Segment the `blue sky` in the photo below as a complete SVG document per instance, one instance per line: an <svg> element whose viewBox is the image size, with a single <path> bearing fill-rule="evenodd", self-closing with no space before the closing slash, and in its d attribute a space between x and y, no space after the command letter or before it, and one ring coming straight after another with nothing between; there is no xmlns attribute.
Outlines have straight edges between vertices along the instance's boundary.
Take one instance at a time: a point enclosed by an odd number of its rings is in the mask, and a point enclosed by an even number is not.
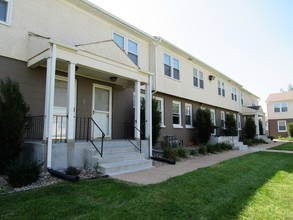
<svg viewBox="0 0 293 220"><path fill-rule="evenodd" d="M289 83L293 84L293 0L171 0L150 0L146 1L132 0L89 0L100 7L149 34L162 37L238 82L247 89L261 98L260 104L266 112L265 101L269 93L279 92L282 88L287 91Z"/></svg>

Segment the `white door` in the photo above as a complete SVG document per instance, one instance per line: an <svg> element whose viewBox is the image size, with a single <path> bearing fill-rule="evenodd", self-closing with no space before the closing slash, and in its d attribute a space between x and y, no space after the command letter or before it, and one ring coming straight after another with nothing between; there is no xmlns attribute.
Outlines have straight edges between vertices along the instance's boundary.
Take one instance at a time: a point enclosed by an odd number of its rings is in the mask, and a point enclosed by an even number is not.
<svg viewBox="0 0 293 220"><path fill-rule="evenodd" d="M92 117L95 122L101 129L105 134L106 137L110 138L111 136L111 124L112 94L112 88L110 87L99 85L94 84L93 89L93 115ZM100 138L102 135L101 131L94 125L93 126L93 137L96 138Z"/></svg>

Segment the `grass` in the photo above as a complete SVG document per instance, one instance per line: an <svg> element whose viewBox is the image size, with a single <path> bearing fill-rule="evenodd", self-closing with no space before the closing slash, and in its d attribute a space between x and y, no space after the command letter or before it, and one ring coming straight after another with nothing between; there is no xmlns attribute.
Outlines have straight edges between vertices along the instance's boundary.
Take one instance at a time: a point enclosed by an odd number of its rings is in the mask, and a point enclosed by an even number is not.
<svg viewBox="0 0 293 220"><path fill-rule="evenodd" d="M290 219L293 215L292 203L293 199L293 154L258 152L223 162L207 168L200 169L158 184L144 186L128 184L111 179L99 179L83 181L76 183L63 183L40 189L2 196L0 198L0 219L121 219Z"/></svg>
<svg viewBox="0 0 293 220"><path fill-rule="evenodd" d="M289 142L272 148L269 149L276 150L280 150L293 151L293 142Z"/></svg>

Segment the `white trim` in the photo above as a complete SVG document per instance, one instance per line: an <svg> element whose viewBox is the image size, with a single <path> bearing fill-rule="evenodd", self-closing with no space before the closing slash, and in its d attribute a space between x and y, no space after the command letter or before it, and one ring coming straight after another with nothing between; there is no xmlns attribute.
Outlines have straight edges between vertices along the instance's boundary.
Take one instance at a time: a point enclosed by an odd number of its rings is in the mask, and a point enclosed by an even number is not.
<svg viewBox="0 0 293 220"><path fill-rule="evenodd" d="M95 88L99 88L104 89L109 91L109 113L108 111L109 115L109 135L105 134L106 136L104 137L111 138L112 136L112 87L106 86L99 84L93 83L92 96L92 114L90 115L93 115L95 103Z"/></svg>
<svg viewBox="0 0 293 220"><path fill-rule="evenodd" d="M241 117L239 113L237 116L237 126L238 130L242 130Z"/></svg>
<svg viewBox="0 0 293 220"><path fill-rule="evenodd" d="M193 114L192 104L188 103L185 103L185 113L184 111L185 115L185 127L188 128L194 128L193 125L192 121L193 123L193 116L192 118ZM186 111L186 107L190 107L190 115L187 116L190 116L190 122L191 124L186 124L186 115L187 117Z"/></svg>
<svg viewBox="0 0 293 220"><path fill-rule="evenodd" d="M134 137L137 139L140 139L140 131L139 131L141 123L141 113L140 109L141 101L141 82L139 81L135 81L135 126L137 129L135 129L134 133Z"/></svg>
<svg viewBox="0 0 293 220"><path fill-rule="evenodd" d="M279 120L278 122L277 120L278 132L287 132L287 121L285 120ZM283 122L284 122L285 130L280 130L280 123Z"/></svg>
<svg viewBox="0 0 293 220"><path fill-rule="evenodd" d="M223 111L221 111L221 127L225 129L226 127L226 113ZM223 126L222 125L222 121L224 121Z"/></svg>
<svg viewBox="0 0 293 220"><path fill-rule="evenodd" d="M182 123L181 116L182 118L181 106L181 102L179 101L174 101L173 99L172 104L172 123L173 121L173 113L174 115L173 108L173 104L177 104L179 105L179 109L177 110L179 110L178 115L179 113L179 124L174 124L173 122L173 127L176 128L184 128L182 127Z"/></svg>
<svg viewBox="0 0 293 220"><path fill-rule="evenodd" d="M160 101L161 106L160 104L161 114L161 127L166 127L165 124L165 120L164 113L165 115L164 104L164 98L159 97L155 96L154 95L154 99L158 100L159 101Z"/></svg>
<svg viewBox="0 0 293 220"><path fill-rule="evenodd" d="M212 122L215 127L216 125L216 113L214 109L210 109L211 115L214 115L212 116L214 117L211 116ZM212 134L212 135L216 135L216 128L214 128L214 130Z"/></svg>
<svg viewBox="0 0 293 220"><path fill-rule="evenodd" d="M12 14L12 10L13 0L2 0L0 1L7 2L7 8L6 21L1 21L0 19L0 24L7 25L7 26L11 26Z"/></svg>

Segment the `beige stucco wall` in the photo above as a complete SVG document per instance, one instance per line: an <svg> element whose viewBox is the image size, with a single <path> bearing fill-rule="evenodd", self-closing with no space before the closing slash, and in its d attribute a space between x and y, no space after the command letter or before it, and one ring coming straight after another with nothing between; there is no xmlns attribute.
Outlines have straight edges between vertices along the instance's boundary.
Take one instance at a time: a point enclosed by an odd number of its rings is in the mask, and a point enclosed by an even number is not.
<svg viewBox="0 0 293 220"><path fill-rule="evenodd" d="M140 34L132 29L122 25L115 20L107 19L103 14L79 1L71 0L31 0L27 1L19 0L14 0L12 10L12 21L10 26L0 24L0 30L1 40L6 44L0 44L0 55L24 61L27 61L29 56L28 52L29 40L28 32L32 32L40 35L45 36L72 46L75 45L108 40L112 39L113 32L118 32L124 36L133 40L138 43L139 51L139 65L142 70L149 71L149 43L151 39Z"/></svg>
<svg viewBox="0 0 293 220"><path fill-rule="evenodd" d="M240 110L240 90L239 85L230 82L224 77L200 64L200 62L194 60L190 61L187 57L180 54L163 46L157 46L157 90L164 93L195 101L206 104L223 108L228 109L239 112ZM176 58L180 61L180 80L169 77L164 74L164 53ZM202 71L204 74L204 89L196 88L198 87L193 86L193 68ZM219 96L218 93L218 80L225 83L225 97ZM231 97L231 89L232 87L237 89L237 101L233 101ZM208 78L209 74L215 76L215 79L210 81Z"/></svg>
<svg viewBox="0 0 293 220"><path fill-rule="evenodd" d="M293 117L293 100L286 100L288 101L272 102L267 102L267 108L268 118L269 120L280 119L292 119ZM288 103L288 112L274 112L274 103Z"/></svg>

